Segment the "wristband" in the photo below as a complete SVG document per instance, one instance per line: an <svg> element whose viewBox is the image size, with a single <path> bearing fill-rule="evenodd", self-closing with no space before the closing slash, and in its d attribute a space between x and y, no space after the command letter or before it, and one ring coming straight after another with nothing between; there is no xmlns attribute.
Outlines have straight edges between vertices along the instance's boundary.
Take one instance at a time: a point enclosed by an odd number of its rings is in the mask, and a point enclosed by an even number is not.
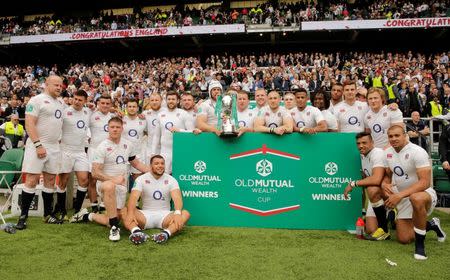
<svg viewBox="0 0 450 280"><path fill-rule="evenodd" d="M174 213L176 215L181 215L181 210L175 210Z"/></svg>
<svg viewBox="0 0 450 280"><path fill-rule="evenodd" d="M302 127L298 130L301 132L303 132L305 129L305 127Z"/></svg>
<svg viewBox="0 0 450 280"><path fill-rule="evenodd" d="M39 142L40 142L39 138L38 140L32 142L35 144Z"/></svg>
<svg viewBox="0 0 450 280"><path fill-rule="evenodd" d="M44 147L42 146L44 145L40 144L34 147L36 148L36 149L40 147Z"/></svg>
<svg viewBox="0 0 450 280"><path fill-rule="evenodd" d="M352 188L357 187L356 181L352 181L351 180L350 185Z"/></svg>
<svg viewBox="0 0 450 280"><path fill-rule="evenodd" d="M270 133L272 133L273 135L274 131L274 128L272 128L274 127L270 128Z"/></svg>
<svg viewBox="0 0 450 280"><path fill-rule="evenodd" d="M33 142L33 143L35 147L36 148L41 147L39 146L43 146L42 145L39 140L35 142Z"/></svg>

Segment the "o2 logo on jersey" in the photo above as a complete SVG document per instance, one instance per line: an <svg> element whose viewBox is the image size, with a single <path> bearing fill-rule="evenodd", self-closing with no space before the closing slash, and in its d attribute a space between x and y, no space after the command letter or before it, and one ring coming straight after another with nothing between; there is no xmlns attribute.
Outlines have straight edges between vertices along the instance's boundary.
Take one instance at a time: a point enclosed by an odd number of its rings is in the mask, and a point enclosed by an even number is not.
<svg viewBox="0 0 450 280"><path fill-rule="evenodd" d="M306 126L305 122L301 121L298 121L296 125L298 128L305 127Z"/></svg>
<svg viewBox="0 0 450 280"><path fill-rule="evenodd" d="M82 129L85 127L85 122L83 120L79 120L76 125L77 125L77 128Z"/></svg>
<svg viewBox="0 0 450 280"><path fill-rule="evenodd" d="M276 128L279 126L275 123L271 123L267 126L270 128Z"/></svg>
<svg viewBox="0 0 450 280"><path fill-rule="evenodd" d="M153 192L153 198L156 200L165 200L163 197L162 193L160 192L162 191L157 190Z"/></svg>
<svg viewBox="0 0 450 280"><path fill-rule="evenodd" d="M368 170L364 168L363 173L364 173L366 177L370 177L370 174Z"/></svg>
<svg viewBox="0 0 450 280"><path fill-rule="evenodd" d="M393 169L393 171L396 175L400 177L405 176L405 179L408 179L409 178L408 174L405 173L403 169L399 166L395 166Z"/></svg>
<svg viewBox="0 0 450 280"><path fill-rule="evenodd" d="M54 114L55 116L55 118L60 119L62 115L62 112L58 109L57 109Z"/></svg>
<svg viewBox="0 0 450 280"><path fill-rule="evenodd" d="M244 121L240 121L238 122L239 126L240 128L241 126L241 128L246 126L246 122Z"/></svg>
<svg viewBox="0 0 450 280"><path fill-rule="evenodd" d="M382 129L381 125L377 124L376 124L374 125L373 126L373 130L375 133L379 133L383 130Z"/></svg>
<svg viewBox="0 0 450 280"><path fill-rule="evenodd" d="M352 116L348 119L348 123L352 125L356 125L357 123L359 126L358 118L356 116Z"/></svg>
<svg viewBox="0 0 450 280"><path fill-rule="evenodd" d="M109 132L109 129L108 124L105 124L104 126L104 130L105 132Z"/></svg>
<svg viewBox="0 0 450 280"><path fill-rule="evenodd" d="M136 137L138 133L137 130L133 129L130 129L128 133L129 136L132 137Z"/></svg>
<svg viewBox="0 0 450 280"><path fill-rule="evenodd" d="M119 156L116 157L116 164L124 164L125 162L125 161L124 157L123 157L119 155Z"/></svg>
<svg viewBox="0 0 450 280"><path fill-rule="evenodd" d="M165 125L165 127L168 131L169 130L175 125L171 122L167 122Z"/></svg>

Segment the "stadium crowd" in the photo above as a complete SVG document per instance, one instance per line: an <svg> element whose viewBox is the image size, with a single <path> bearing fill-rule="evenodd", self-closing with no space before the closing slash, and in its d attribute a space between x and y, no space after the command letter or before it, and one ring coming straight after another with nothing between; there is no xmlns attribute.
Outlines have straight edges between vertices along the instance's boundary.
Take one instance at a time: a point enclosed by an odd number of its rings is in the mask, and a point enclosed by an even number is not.
<svg viewBox="0 0 450 280"><path fill-rule="evenodd" d="M71 17L55 15L51 17L36 17L34 21L25 21L17 17L0 18L0 33L15 35L32 35L105 30L117 30L126 29L200 25L244 23L249 24L268 24L274 26L289 26L298 24L302 21L338 20L387 19L433 17L445 17L450 15L450 6L448 0L437 0L429 2L422 1L407 1L377 0L375 1L357 1L353 4L342 1L321 1L317 5L313 2L301 1L294 3L279 3L275 6L269 2L252 7L237 9L225 9L219 6L213 6L206 9L186 8L173 8L167 11L156 9L144 12L118 15L113 15L113 12L99 12L93 15L81 17Z"/></svg>
<svg viewBox="0 0 450 280"><path fill-rule="evenodd" d="M202 60L195 57L178 57L152 58L146 61L132 61L125 63L74 64L64 69L56 65L51 67L39 66L0 66L0 116L4 118L15 112L23 119L25 107L30 97L38 94L43 91L42 86L46 77L52 74L60 74L64 80L63 98L69 105L74 92L79 89L85 90L89 96L88 101L95 101L103 94L109 94L113 99L115 108L123 111L127 100L138 99L142 110L147 106L149 94L156 92L164 96L167 91L174 90L180 93L188 91L198 100L207 98L208 84L213 80L219 81L223 88L235 87L250 92L251 97L257 89L276 90L285 93L294 88L304 88L313 93L321 89L329 93L332 84L352 80L356 81L358 88L358 97L364 99L368 88L377 87L385 89L388 103L396 102L406 118L414 111L418 111L422 116L434 116L430 102L436 101L441 105L440 114L449 107L450 90L449 85L449 53L439 53L428 55L417 53L351 53L288 53L284 54L268 53L257 55L212 55Z"/></svg>

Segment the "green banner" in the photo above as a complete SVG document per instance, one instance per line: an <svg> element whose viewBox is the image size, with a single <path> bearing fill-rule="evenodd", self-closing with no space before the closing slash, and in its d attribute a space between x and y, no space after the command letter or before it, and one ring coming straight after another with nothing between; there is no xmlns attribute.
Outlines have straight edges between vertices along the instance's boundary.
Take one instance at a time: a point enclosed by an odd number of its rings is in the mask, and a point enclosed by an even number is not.
<svg viewBox="0 0 450 280"><path fill-rule="evenodd" d="M362 193L360 188L355 189L346 201L343 195L343 190L349 181L359 179L361 166L354 134L342 133L322 133L314 135L301 135L297 133L281 136L258 133L247 133L239 138L221 138L211 133L196 135L185 133L175 133L174 138L173 163L173 175L178 181L183 194L184 208L191 212L190 225L215 226L232 226L303 229L354 229L357 217L361 214L362 202Z"/></svg>

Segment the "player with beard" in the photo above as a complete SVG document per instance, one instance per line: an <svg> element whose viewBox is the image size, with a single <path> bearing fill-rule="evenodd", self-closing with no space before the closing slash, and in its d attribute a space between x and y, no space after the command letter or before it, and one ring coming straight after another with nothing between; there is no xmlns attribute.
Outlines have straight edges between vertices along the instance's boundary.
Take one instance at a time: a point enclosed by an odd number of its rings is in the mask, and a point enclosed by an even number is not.
<svg viewBox="0 0 450 280"><path fill-rule="evenodd" d="M89 161L85 149L85 144L88 137L88 127L91 111L83 106L87 103L87 94L84 90L80 90L74 93L72 105L63 111L63 123L61 144L62 152L62 161L61 172L59 175L60 181L60 185L57 189L57 204L55 205L54 214L61 213L61 221L67 213L65 208L66 198L66 187L71 173L75 172L78 184L76 199L74 203L75 218L80 215L80 210L86 195L88 185L89 167Z"/></svg>
<svg viewBox="0 0 450 280"><path fill-rule="evenodd" d="M383 179L385 170L384 159L384 151L381 149L374 146L374 142L370 134L366 132L361 132L356 135L357 146L361 156L362 173L363 179L361 180L353 181L348 184L344 191L345 198L348 199L348 194L356 187L364 187L367 191L369 199L369 204L367 208L366 219L366 232L371 235L365 238L372 240L385 240L390 238L390 234L388 230L386 215L386 211L383 198L382 199L381 183Z"/></svg>
<svg viewBox="0 0 450 280"><path fill-rule="evenodd" d="M215 111L216 107L217 98L222 92L222 86L219 81L214 80L209 83L209 99L205 100L199 107L196 122L196 126L199 130L207 132L214 132L217 136L221 136L221 132L217 127L218 122L218 118Z"/></svg>
<svg viewBox="0 0 450 280"><path fill-rule="evenodd" d="M129 140L135 147L138 159L144 162L145 161L144 146L143 139L145 130L147 126L146 121L139 118L138 113L139 108L137 100L129 100L126 105L126 110L127 114L122 118L123 122L123 132L122 136ZM133 174L133 178L139 177L139 171L134 168L131 168L131 173Z"/></svg>
<svg viewBox="0 0 450 280"><path fill-rule="evenodd" d="M321 112L318 108L312 106L306 105L309 99L307 91L302 88L295 91L295 96L297 107L290 112L294 122L294 131L306 134L314 134L318 132L328 132L327 124Z"/></svg>
<svg viewBox="0 0 450 280"><path fill-rule="evenodd" d="M151 171L141 176L137 179L129 197L127 209L127 215L124 221L124 225L131 232L130 241L137 245L146 241L148 237L143 231L145 229L158 228L163 230L161 232L152 236L153 241L157 243L164 243L173 235L181 230L190 218L190 214L187 210L183 210L183 204L181 192L177 180L163 171L167 168L165 168L164 158L160 155L156 155L151 158L150 163ZM136 203L140 197L142 201L142 210L136 209ZM170 202L172 199L175 211L170 211Z"/></svg>
<svg viewBox="0 0 450 280"><path fill-rule="evenodd" d="M328 109L331 113L334 113L334 107L336 106L343 101L343 85L340 83L335 83L332 85L331 92L331 96L330 105Z"/></svg>
<svg viewBox="0 0 450 280"><path fill-rule="evenodd" d="M427 152L421 147L409 142L403 126L395 125L390 127L387 132L389 141L391 146L385 150L385 160L386 172L382 183L382 187L384 194L387 198L384 203L389 209L396 208L398 212L396 227L398 241L403 244L407 244L415 240L415 249L414 258L418 260L427 260L424 243L426 232L432 230L436 232L439 242L444 242L447 237L440 226L440 222L438 218L434 218L427 222L427 216L431 214L437 202L437 196L435 190L430 186L431 180L431 168Z"/></svg>
<svg viewBox="0 0 450 280"><path fill-rule="evenodd" d="M109 240L114 241L120 240L120 234L119 221L120 217L126 215L126 210L125 205L127 192L126 181L129 163L130 165L143 173L148 172L150 168L137 159L133 144L124 137L122 137L123 127L122 119L118 117L113 117L108 122L108 137L100 143L95 152L92 169L92 176L97 180L97 191L102 194L106 210L106 214L90 213L86 213L83 217L81 221L85 222L90 221L94 221L102 225L110 226Z"/></svg>
<svg viewBox="0 0 450 280"><path fill-rule="evenodd" d="M35 195L35 190L42 172L44 181L44 189L42 193L44 204L44 219L45 223L58 224L62 222L52 215L53 205L53 198L55 190L55 179L60 170L61 154L59 141L61 136L63 121L62 117L63 109L63 104L58 98L62 91L63 82L61 78L57 76L49 76L45 82L45 90L42 94L32 97L26 107L25 126L27 133L29 137L26 143L25 152L23 162L22 171L27 174L24 187L21 194L21 213L16 228L21 231L27 227L26 221L28 217L28 211Z"/></svg>
<svg viewBox="0 0 450 280"><path fill-rule="evenodd" d="M195 128L193 120L186 111L178 108L177 107L179 99L178 94L174 91L166 93L166 98L167 110L159 114L156 120L156 126L154 132L152 147L152 154L156 154L156 150L159 145L161 148L161 155L165 160L166 173L171 175L172 171L173 138L173 133L178 132L192 132L195 134L202 132Z"/></svg>
<svg viewBox="0 0 450 280"><path fill-rule="evenodd" d="M152 150L153 136L155 132L156 124L156 120L159 113L165 110L165 108L162 108L162 98L160 94L156 93L152 93L149 98L149 104L146 109L143 113L145 117L147 124L146 130L147 132L147 141L146 152L145 163L148 164L149 160L152 155ZM158 154L160 153L160 146L156 148L155 153Z"/></svg>
<svg viewBox="0 0 450 280"><path fill-rule="evenodd" d="M197 115L197 110L195 106L195 102L194 98L192 94L187 92L184 92L181 96L181 102L180 100L181 109L185 110L193 119L195 124L195 122Z"/></svg>
<svg viewBox="0 0 450 280"><path fill-rule="evenodd" d="M246 132L254 132L253 126L254 120L256 116L255 110L253 110L248 108L249 102L249 97L248 92L241 90L238 92L237 99L237 109L239 128L239 136Z"/></svg>
<svg viewBox="0 0 450 280"><path fill-rule="evenodd" d="M280 135L287 133L292 133L293 129L293 122L292 118L285 108L280 106L281 99L280 94L276 91L271 91L268 95L268 106L263 108L258 112L257 116L254 121L254 132L262 132L275 134Z"/></svg>
<svg viewBox="0 0 450 280"><path fill-rule="evenodd" d="M370 88L367 97L367 101L370 109L367 113L364 118L365 127L366 132L370 133L375 143L375 147L382 148L387 148L388 144L387 129L392 126L395 125L403 126L403 117L402 112L398 109L394 110L390 110L386 104L385 106L385 94L383 90L379 88Z"/></svg>
<svg viewBox="0 0 450 280"><path fill-rule="evenodd" d="M115 114L111 113L112 105L112 101L110 97L106 95L103 95L98 98L97 103L97 110L91 114L89 123L90 133L91 134L89 147L88 150L88 157L91 166L94 157L95 151L99 144L108 137L108 122ZM89 186L88 191L92 209L93 213L98 211L98 206L96 186L96 180L93 176L89 176Z"/></svg>

